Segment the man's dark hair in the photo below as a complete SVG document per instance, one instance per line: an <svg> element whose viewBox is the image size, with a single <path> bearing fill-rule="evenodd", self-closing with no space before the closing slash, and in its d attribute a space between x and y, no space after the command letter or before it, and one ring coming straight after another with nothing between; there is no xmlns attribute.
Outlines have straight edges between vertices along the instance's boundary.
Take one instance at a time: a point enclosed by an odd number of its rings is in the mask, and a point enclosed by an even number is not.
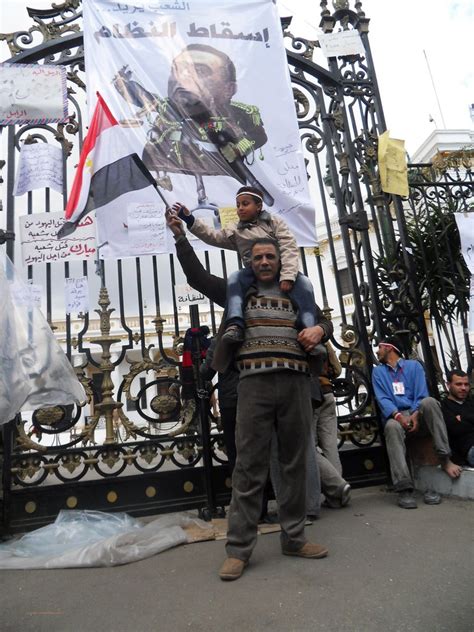
<svg viewBox="0 0 474 632"><path fill-rule="evenodd" d="M467 373L465 371L458 369L454 369L449 371L446 375L446 379L448 383L451 383L454 376L461 377L468 377Z"/></svg>
<svg viewBox="0 0 474 632"><path fill-rule="evenodd" d="M252 254L254 247L261 244L264 245L271 245L274 247L279 258L281 258L281 253L279 245L277 241L271 238L265 237L261 237L263 238L258 238L254 240L251 244L250 249L250 253Z"/></svg>
<svg viewBox="0 0 474 632"><path fill-rule="evenodd" d="M403 355L403 347L400 340L396 337L392 336L394 337L388 337L384 338L379 341L379 345L383 344L388 345L392 348L392 350L396 352L401 358Z"/></svg>

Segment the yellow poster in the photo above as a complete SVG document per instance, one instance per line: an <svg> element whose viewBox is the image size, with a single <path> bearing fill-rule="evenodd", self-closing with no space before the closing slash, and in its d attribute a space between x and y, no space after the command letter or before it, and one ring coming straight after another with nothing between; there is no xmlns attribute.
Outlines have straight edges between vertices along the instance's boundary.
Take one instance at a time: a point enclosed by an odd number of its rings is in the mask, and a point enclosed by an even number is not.
<svg viewBox="0 0 474 632"><path fill-rule="evenodd" d="M387 130L378 138L378 164L382 190L388 193L400 195L405 197L409 195L408 176L405 147L405 143L403 140L391 139Z"/></svg>
<svg viewBox="0 0 474 632"><path fill-rule="evenodd" d="M238 222L237 210L234 205L233 207L219 207L219 213L221 225L222 228L226 228L230 225Z"/></svg>

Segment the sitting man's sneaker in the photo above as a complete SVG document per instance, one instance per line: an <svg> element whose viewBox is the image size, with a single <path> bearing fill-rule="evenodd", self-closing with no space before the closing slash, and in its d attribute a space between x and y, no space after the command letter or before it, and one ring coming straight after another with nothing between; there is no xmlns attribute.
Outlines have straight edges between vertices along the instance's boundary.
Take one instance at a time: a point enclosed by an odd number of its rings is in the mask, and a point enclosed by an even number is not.
<svg viewBox="0 0 474 632"><path fill-rule="evenodd" d="M245 568L248 564L248 561L244 561L236 558L228 557L224 562L219 572L220 580L227 581L231 581L236 580L240 578Z"/></svg>
<svg viewBox="0 0 474 632"><path fill-rule="evenodd" d="M344 507L348 505L350 501L351 497L351 488L349 484L347 483L343 488L341 495L340 503L341 507Z"/></svg>
<svg viewBox="0 0 474 632"><path fill-rule="evenodd" d="M398 493L398 506L402 508L408 509L412 509L417 508L417 502L413 494L413 490L405 490Z"/></svg>
<svg viewBox="0 0 474 632"><path fill-rule="evenodd" d="M347 483L340 488L335 496L330 496L326 494L323 506L330 508L335 509L347 506L350 501L351 495L351 486Z"/></svg>
<svg viewBox="0 0 474 632"><path fill-rule="evenodd" d="M319 515L315 514L307 514L306 518L307 520L308 521L313 522L319 519Z"/></svg>
<svg viewBox="0 0 474 632"><path fill-rule="evenodd" d="M427 490L424 494L424 495L423 499L425 504L432 505L436 505L440 504L442 499L441 498L440 494L439 494L433 490Z"/></svg>
<svg viewBox="0 0 474 632"><path fill-rule="evenodd" d="M294 556L305 558L318 559L326 557L328 554L328 549L321 545L314 543L307 542L302 548L296 551L286 550L288 549L282 549L282 553L285 555Z"/></svg>
<svg viewBox="0 0 474 632"><path fill-rule="evenodd" d="M235 344L243 342L244 338L244 332L242 328L237 325L229 325L226 329L222 336L222 340L224 340L230 343L234 343Z"/></svg>

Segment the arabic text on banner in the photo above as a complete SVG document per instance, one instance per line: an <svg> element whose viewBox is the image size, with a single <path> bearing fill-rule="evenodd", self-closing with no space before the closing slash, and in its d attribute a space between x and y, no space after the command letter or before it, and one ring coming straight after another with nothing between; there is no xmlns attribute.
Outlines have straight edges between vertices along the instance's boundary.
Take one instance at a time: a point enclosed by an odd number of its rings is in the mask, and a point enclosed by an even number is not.
<svg viewBox="0 0 474 632"><path fill-rule="evenodd" d="M31 123L41 123L64 122L67 118L67 99L66 70L65 66L29 64L6 64L0 64L0 125L9 125Z"/></svg>
<svg viewBox="0 0 474 632"><path fill-rule="evenodd" d="M133 133L129 141L131 150L137 152L157 181L169 203L180 201L201 218L208 218L219 228L219 209L234 206L236 191L244 184L257 186L265 192L265 209L283 217L301 247L315 245L315 213L310 197L280 22L275 5L271 0L254 0L244 3L233 0L197 0L174 3L111 3L106 0L84 0L84 35L89 107L93 110L98 90L120 125ZM97 215L99 242L110 242L100 251L104 257L130 255L126 208L129 202L157 203L157 193L150 189L102 209ZM173 241L167 238L166 251L173 251Z"/></svg>
<svg viewBox="0 0 474 632"><path fill-rule="evenodd" d="M19 216L22 254L23 262L27 265L58 261L67 261L73 259L87 259L96 257L95 220L93 215L87 215L79 225L77 230L71 237L58 240L57 233L64 223L64 217L62 212L53 213L37 213L29 215Z"/></svg>
<svg viewBox="0 0 474 632"><path fill-rule="evenodd" d="M187 311L188 308L192 305L209 305L209 300L202 294L187 284L177 284L174 289L175 291L176 302L179 312Z"/></svg>

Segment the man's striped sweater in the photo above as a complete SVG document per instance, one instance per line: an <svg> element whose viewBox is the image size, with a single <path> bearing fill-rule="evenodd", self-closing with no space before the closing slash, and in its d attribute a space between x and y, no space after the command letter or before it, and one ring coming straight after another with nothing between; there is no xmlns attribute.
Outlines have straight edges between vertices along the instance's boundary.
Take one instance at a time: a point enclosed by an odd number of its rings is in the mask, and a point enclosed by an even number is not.
<svg viewBox="0 0 474 632"><path fill-rule="evenodd" d="M258 373L290 370L308 374L309 368L306 353L297 341L296 314L291 301L279 289L278 284L271 287L259 287L256 295L250 296L244 309L245 329L245 340L238 352L236 360L237 367L240 372L240 379Z"/></svg>

